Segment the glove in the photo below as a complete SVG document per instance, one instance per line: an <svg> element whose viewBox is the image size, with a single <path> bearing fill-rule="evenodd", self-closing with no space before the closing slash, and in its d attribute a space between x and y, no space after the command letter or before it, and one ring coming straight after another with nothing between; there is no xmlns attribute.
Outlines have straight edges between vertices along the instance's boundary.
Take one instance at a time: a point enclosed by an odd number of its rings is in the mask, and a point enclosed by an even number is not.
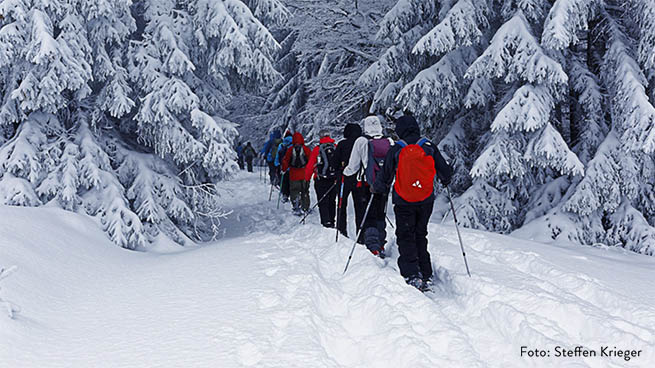
<svg viewBox="0 0 655 368"><path fill-rule="evenodd" d="M446 187L448 187L450 185L452 177L447 177L449 178L441 179L441 183Z"/></svg>

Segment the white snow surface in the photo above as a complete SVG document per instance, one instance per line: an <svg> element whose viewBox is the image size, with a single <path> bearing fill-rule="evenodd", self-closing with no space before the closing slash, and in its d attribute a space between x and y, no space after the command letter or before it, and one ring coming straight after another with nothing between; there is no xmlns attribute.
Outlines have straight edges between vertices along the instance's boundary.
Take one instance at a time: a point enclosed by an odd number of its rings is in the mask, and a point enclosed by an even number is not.
<svg viewBox="0 0 655 368"><path fill-rule="evenodd" d="M93 221L83 216L53 208L0 207L0 268L18 267L15 272L0 282L0 298L21 307L13 319L0 309L0 367L484 367L566 366L577 367L648 367L655 363L655 258L616 249L540 243L465 229L461 232L473 277L467 277L454 226L433 219L429 227L430 251L438 280L435 292L425 295L405 284L396 267L397 250L392 228L388 226L391 258L386 264L358 245L346 276L342 272L353 242L343 237L335 244L335 231L320 227L317 210L303 226L284 203L278 211L275 200L268 202L269 189L256 174L242 173L226 185L230 191L225 198L225 208L235 211L224 224L224 239L202 247L181 248L163 243L146 253L124 250L111 243ZM641 350L640 356L627 361L618 357L554 357L556 345L570 350L579 345L600 352L601 346ZM539 358L520 356L521 346L550 350L551 357Z"/></svg>

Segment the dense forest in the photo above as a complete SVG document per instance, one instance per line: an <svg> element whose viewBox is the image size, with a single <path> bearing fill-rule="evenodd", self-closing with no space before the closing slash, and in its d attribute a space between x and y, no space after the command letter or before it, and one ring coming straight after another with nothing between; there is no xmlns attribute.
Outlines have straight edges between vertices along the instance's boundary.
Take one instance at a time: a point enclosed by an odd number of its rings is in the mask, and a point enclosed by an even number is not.
<svg viewBox="0 0 655 368"><path fill-rule="evenodd" d="M23 206L55 206L92 216L117 245L139 250L162 235L182 244L212 240L226 214L221 208L221 183L237 171L235 141L261 142L270 130L291 128L315 141L319 129L328 128L338 138L345 123L357 122L372 112L386 118L386 128L393 130L392 117L403 110L413 113L426 136L436 142L457 173L451 185L460 222L467 227L505 233L521 229L576 243L619 245L644 254L655 254L655 33L655 0L384 0L378 1L194 0L4 0L0 5L0 203Z"/></svg>

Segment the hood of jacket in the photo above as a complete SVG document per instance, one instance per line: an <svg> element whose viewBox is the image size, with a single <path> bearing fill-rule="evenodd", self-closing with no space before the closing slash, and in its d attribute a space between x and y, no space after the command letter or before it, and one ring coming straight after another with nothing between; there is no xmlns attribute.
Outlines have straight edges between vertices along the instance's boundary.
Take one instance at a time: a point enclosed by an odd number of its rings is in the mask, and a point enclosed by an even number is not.
<svg viewBox="0 0 655 368"><path fill-rule="evenodd" d="M365 118L363 123L364 127L364 134L370 137L381 136L383 133L382 127L379 118L376 116L370 116Z"/></svg>
<svg viewBox="0 0 655 368"><path fill-rule="evenodd" d="M345 125L343 136L344 134L344 138L349 139L355 139L362 135L362 130L360 125L356 123L349 123Z"/></svg>
<svg viewBox="0 0 655 368"><path fill-rule="evenodd" d="M406 115L396 120L395 131L399 138L411 144L417 142L420 138L420 129L417 122L413 116Z"/></svg>
<svg viewBox="0 0 655 368"><path fill-rule="evenodd" d="M304 138L301 133L297 132L296 131L293 135L292 143L295 145L304 145Z"/></svg>
<svg viewBox="0 0 655 368"><path fill-rule="evenodd" d="M291 145L292 145L293 137L291 135L284 137L282 144L287 147Z"/></svg>
<svg viewBox="0 0 655 368"><path fill-rule="evenodd" d="M334 139L328 136L324 136L319 140L319 144L330 143L335 143Z"/></svg>

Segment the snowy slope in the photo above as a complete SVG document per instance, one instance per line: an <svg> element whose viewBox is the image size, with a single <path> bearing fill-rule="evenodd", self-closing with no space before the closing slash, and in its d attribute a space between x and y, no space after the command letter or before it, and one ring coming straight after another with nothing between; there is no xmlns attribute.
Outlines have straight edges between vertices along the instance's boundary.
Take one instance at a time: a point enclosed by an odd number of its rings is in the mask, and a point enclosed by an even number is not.
<svg viewBox="0 0 655 368"><path fill-rule="evenodd" d="M268 202L268 189L255 174L243 174L230 183L224 203L235 212L225 223L224 239L208 246L182 249L163 244L147 254L127 251L112 244L90 219L55 209L0 207L0 267L18 266L18 271L0 282L0 298L11 301L23 309L13 320L0 313L0 367L420 367L521 367L525 366L646 367L655 363L655 289L655 258L612 249L549 245L475 231L462 232L473 277L466 276L454 226L430 224L430 246L439 279L438 291L428 297L406 285L396 270L395 260L385 263L358 246L347 275L341 275L352 244L347 238L334 243L334 232L321 228L315 213L303 227L289 214L288 204L277 212L274 201ZM529 358L520 354L521 346L554 351L556 346L574 349L578 344L600 352L601 345L641 351L640 356L629 361L616 357ZM395 238L391 235L391 254L395 258Z"/></svg>

